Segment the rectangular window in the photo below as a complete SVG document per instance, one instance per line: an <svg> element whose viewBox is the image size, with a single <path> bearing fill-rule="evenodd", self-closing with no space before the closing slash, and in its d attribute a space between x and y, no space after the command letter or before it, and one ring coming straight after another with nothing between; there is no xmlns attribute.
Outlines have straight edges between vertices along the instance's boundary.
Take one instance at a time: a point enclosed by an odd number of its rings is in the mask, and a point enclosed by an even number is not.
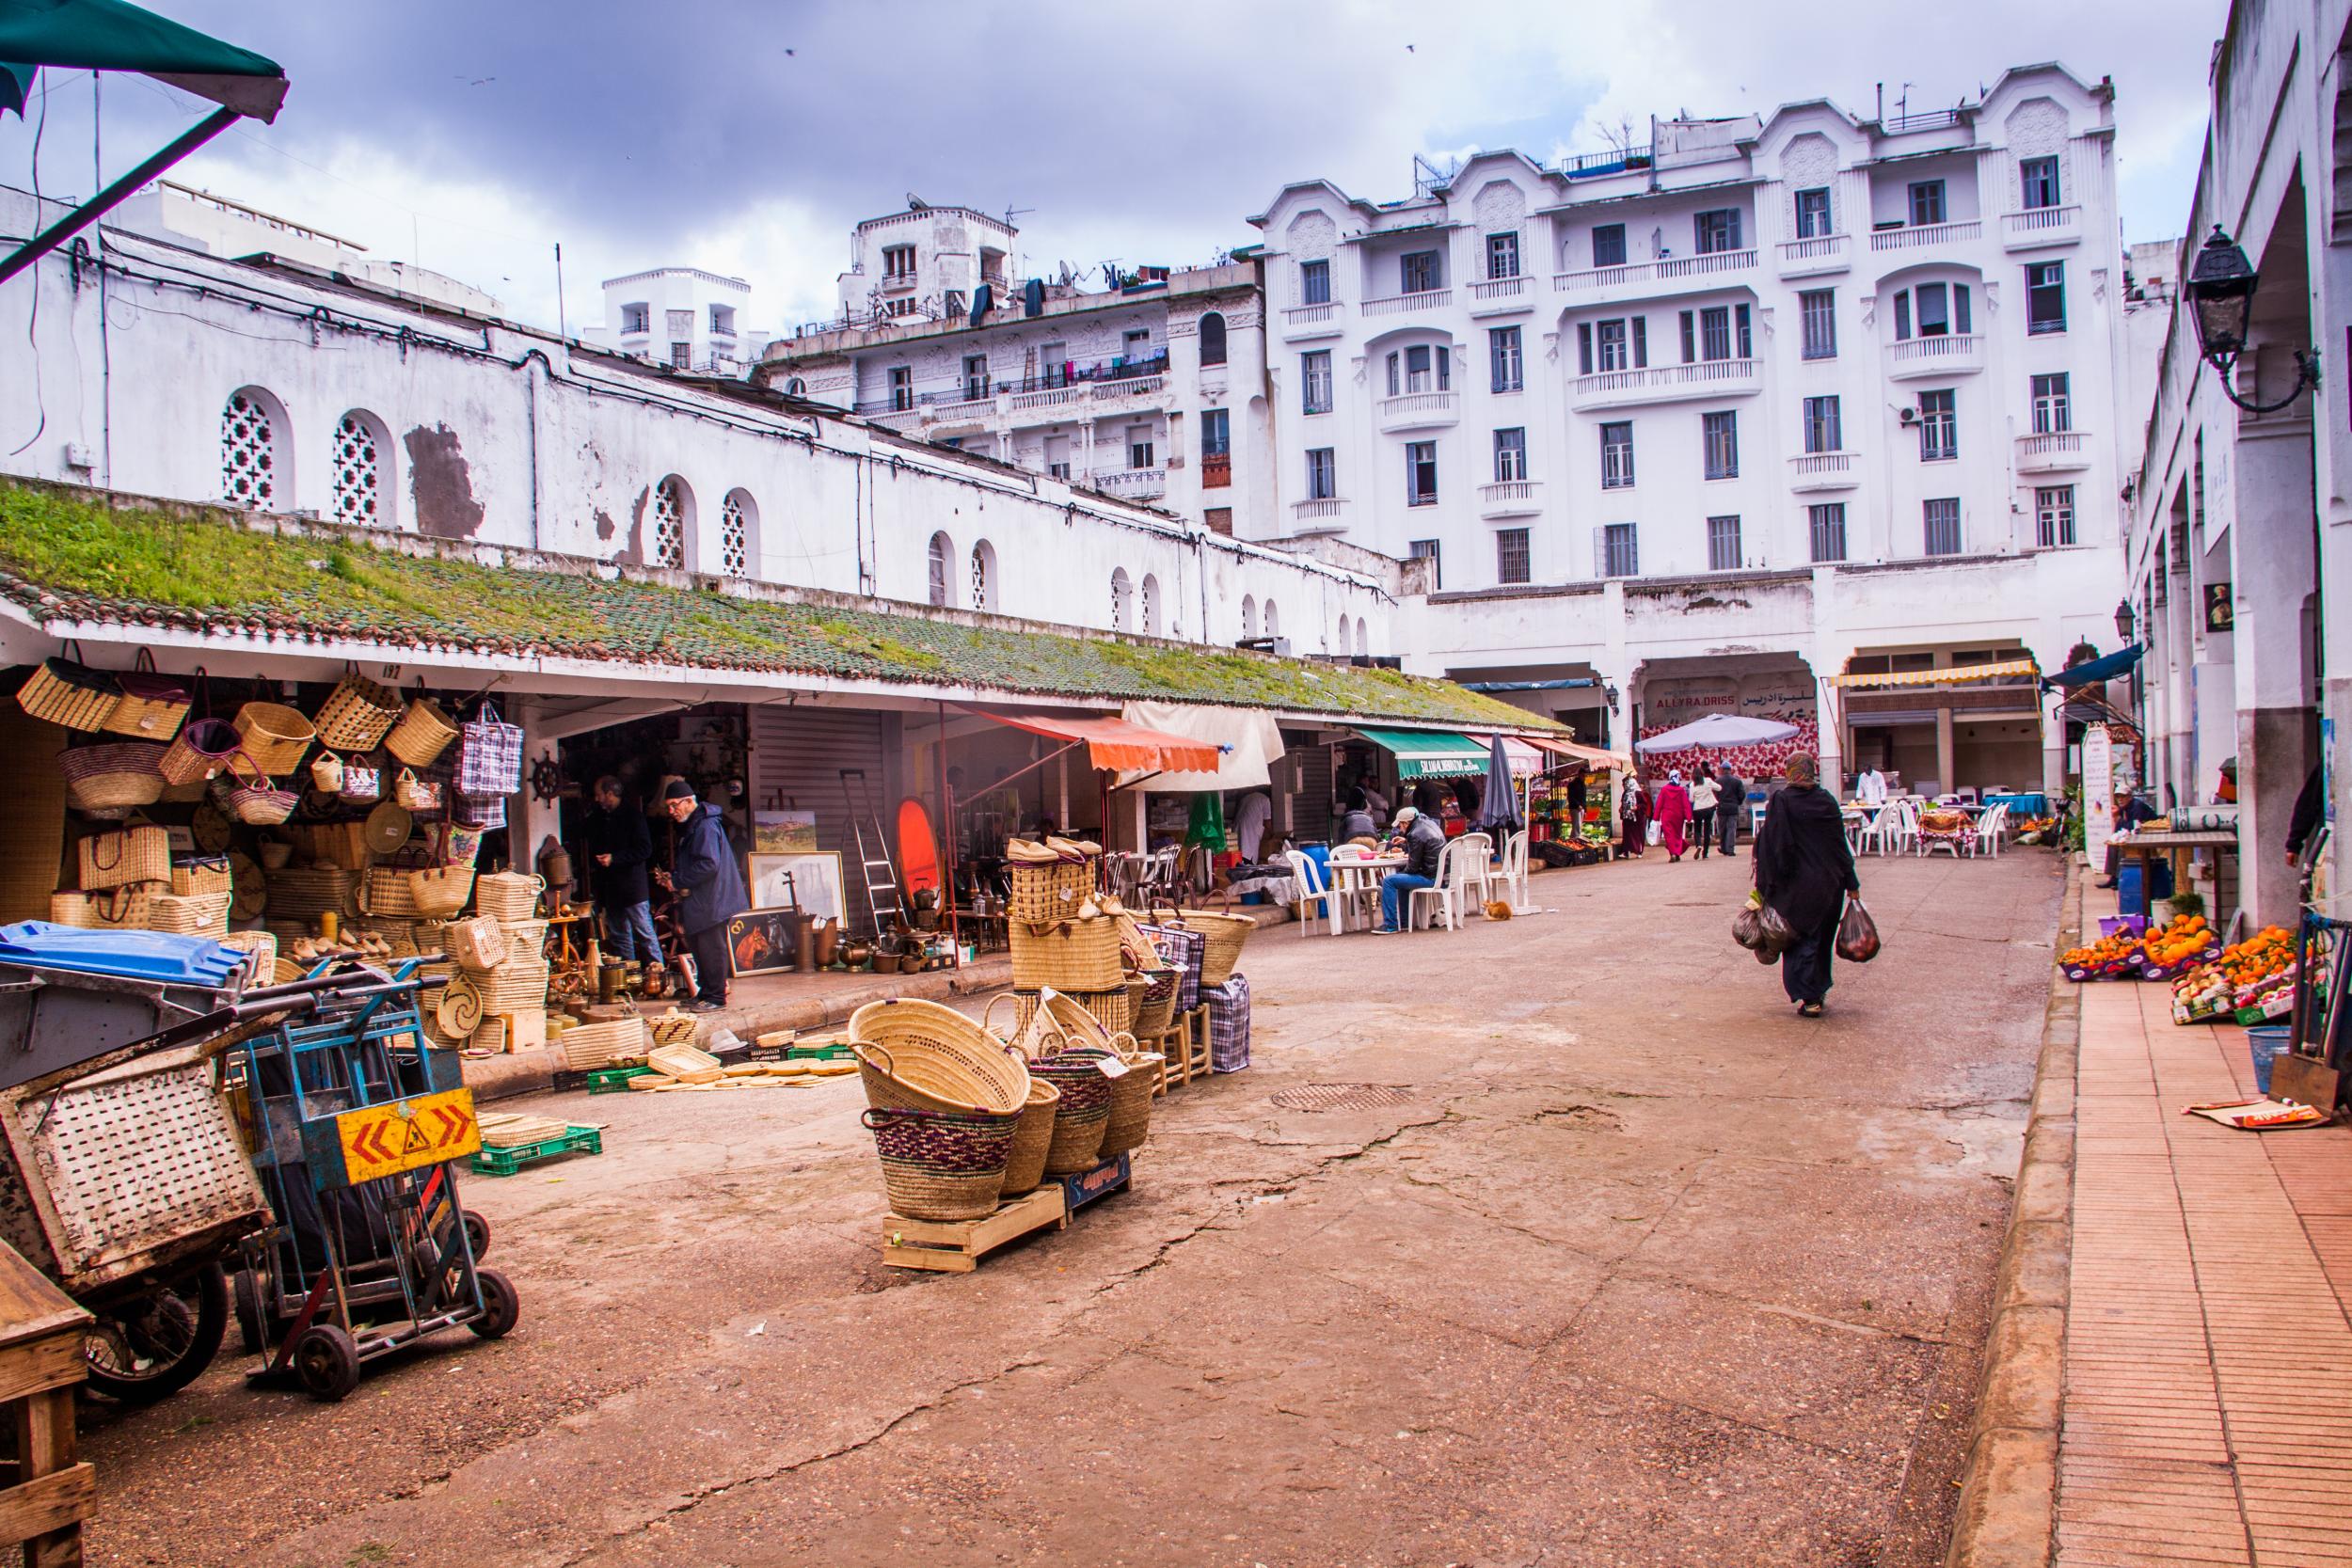
<svg viewBox="0 0 2352 1568"><path fill-rule="evenodd" d="M1846 558L1846 523L1844 503L1811 505L1808 509L1811 561L1816 563L1843 562Z"/></svg>
<svg viewBox="0 0 2352 1568"><path fill-rule="evenodd" d="M1957 498L1929 499L1923 502L1925 531L1925 552L1929 555L1949 555L1961 553L1962 546L1960 502Z"/></svg>
<svg viewBox="0 0 2352 1568"><path fill-rule="evenodd" d="M1937 225L1946 222L1946 182L1941 179L1911 182L1908 187L1910 222L1913 226Z"/></svg>
<svg viewBox="0 0 2352 1568"><path fill-rule="evenodd" d="M1307 499L1332 499L1337 498L1335 448L1307 450Z"/></svg>
<svg viewBox="0 0 2352 1568"><path fill-rule="evenodd" d="M2057 207L2061 203L2059 162L2056 155L2020 159L2021 203L2024 209L2032 210Z"/></svg>
<svg viewBox="0 0 2352 1568"><path fill-rule="evenodd" d="M1680 345L1681 363L1687 364L1694 362L1697 357L1695 347L1694 324L1695 316L1693 311L1686 309L1679 312Z"/></svg>
<svg viewBox="0 0 2352 1568"><path fill-rule="evenodd" d="M1752 333L1752 308L1746 304L1740 304L1734 307L1734 316L1736 326L1736 345L1737 358L1745 359L1753 358Z"/></svg>
<svg viewBox="0 0 2352 1568"><path fill-rule="evenodd" d="M1707 519L1708 531L1708 568L1711 572L1739 570L1742 564L1740 518L1737 515L1713 516Z"/></svg>
<svg viewBox="0 0 2352 1568"><path fill-rule="evenodd" d="M1739 467L1736 412L1725 411L1703 414L1703 443L1706 479L1712 480L1738 478Z"/></svg>
<svg viewBox="0 0 2352 1568"><path fill-rule="evenodd" d="M890 368L888 374L890 406L894 411L911 409L914 405L911 366L898 366Z"/></svg>
<svg viewBox="0 0 2352 1568"><path fill-rule="evenodd" d="M1597 368L1603 372L1621 371L1629 367L1629 353L1626 324L1622 318L1596 323Z"/></svg>
<svg viewBox="0 0 2352 1568"><path fill-rule="evenodd" d="M963 395L966 401L976 401L989 395L988 361L985 355L968 355L963 357Z"/></svg>
<svg viewBox="0 0 2352 1568"><path fill-rule="evenodd" d="M1920 455L1923 462L1957 459L1956 393L1952 390L1924 391L1919 398Z"/></svg>
<svg viewBox="0 0 2352 1568"><path fill-rule="evenodd" d="M1967 335L1973 332L1970 290L1966 284L1952 284L1952 326L1955 334Z"/></svg>
<svg viewBox="0 0 2352 1568"><path fill-rule="evenodd" d="M1808 360L1836 358L1837 353L1834 290L1800 292L1802 336L1802 356Z"/></svg>
<svg viewBox="0 0 2352 1568"><path fill-rule="evenodd" d="M1798 238L1825 237L1832 233L1831 201L1829 189L1825 188L1806 188L1794 193L1796 230Z"/></svg>
<svg viewBox="0 0 2352 1568"><path fill-rule="evenodd" d="M1521 328L1516 325L1489 330L1490 348L1491 389L1496 392L1514 392L1523 389L1523 371Z"/></svg>
<svg viewBox="0 0 2352 1568"><path fill-rule="evenodd" d="M1497 530L1497 581L1503 585L1525 584L1532 580L1530 530L1521 528Z"/></svg>
<svg viewBox="0 0 2352 1568"><path fill-rule="evenodd" d="M1201 412L1200 419L1200 450L1204 458L1229 456L1231 451L1229 411L1224 409L1209 409Z"/></svg>
<svg viewBox="0 0 2352 1568"><path fill-rule="evenodd" d="M1408 346L1404 352L1404 389L1407 394L1448 390L1450 381L1450 355L1443 347L1421 344Z"/></svg>
<svg viewBox="0 0 2352 1568"><path fill-rule="evenodd" d="M1433 505L1438 499L1437 442L1409 442L1406 449L1407 474L1407 504L1411 506Z"/></svg>
<svg viewBox="0 0 2352 1568"><path fill-rule="evenodd" d="M884 275L886 278L900 280L912 278L916 271L916 249L911 245L885 246L882 252Z"/></svg>
<svg viewBox="0 0 2352 1568"><path fill-rule="evenodd" d="M1602 485L1605 489L1629 487L1634 484L1634 457L1631 421L1602 423L1599 427L1602 467Z"/></svg>
<svg viewBox="0 0 2352 1568"><path fill-rule="evenodd" d="M1625 265L1627 261L1627 231L1624 223L1596 225L1591 231L1592 265L1597 268Z"/></svg>
<svg viewBox="0 0 2352 1568"><path fill-rule="evenodd" d="M1309 415L1329 413L1333 405L1332 364L1330 351L1304 352L1301 358L1302 412Z"/></svg>
<svg viewBox="0 0 2352 1568"><path fill-rule="evenodd" d="M1701 255L1735 251L1740 249L1740 214L1738 209L1717 209L1700 212L1694 215L1695 250Z"/></svg>
<svg viewBox="0 0 2352 1568"><path fill-rule="evenodd" d="M1408 542L1408 558L1414 560L1425 560L1431 562L1430 588L1433 592L1440 589L1442 577L1440 542L1435 539L1424 539Z"/></svg>
<svg viewBox="0 0 2352 1568"><path fill-rule="evenodd" d="M692 346L691 341L672 341L670 353L670 364L674 369L691 369Z"/></svg>
<svg viewBox="0 0 2352 1568"><path fill-rule="evenodd" d="M2027 305L2027 333L2032 334L2061 332L2066 329L2066 314L2063 261L2026 265Z"/></svg>
<svg viewBox="0 0 2352 1568"><path fill-rule="evenodd" d="M1942 283L1923 283L1916 288L1915 322L1918 337L1926 338L1948 335L1950 331L1948 294L1947 286Z"/></svg>
<svg viewBox="0 0 2352 1568"><path fill-rule="evenodd" d="M1640 316L1630 317L1632 354L1632 362L1635 368L1645 368L1647 363L1646 334L1646 318Z"/></svg>
<svg viewBox="0 0 2352 1568"><path fill-rule="evenodd" d="M650 329L650 309L647 303L632 303L622 306L622 333L627 334L647 334Z"/></svg>
<svg viewBox="0 0 2352 1568"><path fill-rule="evenodd" d="M1843 451L1840 400L1837 395L1807 397L1804 404L1804 451L1809 454L1834 452Z"/></svg>
<svg viewBox="0 0 2352 1568"><path fill-rule="evenodd" d="M1150 469L1153 467L1154 444L1147 432L1131 430L1129 437L1129 467L1131 470Z"/></svg>
<svg viewBox="0 0 2352 1568"><path fill-rule="evenodd" d="M2070 375L2061 373L2036 375L2031 378L2033 419L2033 430L2036 435L2071 432Z"/></svg>
<svg viewBox="0 0 2352 1568"><path fill-rule="evenodd" d="M1233 509L1230 507L1203 509L1203 522L1212 533L1232 536L1233 530L1232 520Z"/></svg>
<svg viewBox="0 0 2352 1568"><path fill-rule="evenodd" d="M1905 290L1895 293L1894 299L1895 335L1899 341L1906 341L1914 336L1913 329L1910 291Z"/></svg>
<svg viewBox="0 0 2352 1568"><path fill-rule="evenodd" d="M1601 558L1602 575L1608 577L1629 577L1639 575L1637 525L1631 523L1609 524L1602 531L1602 547Z"/></svg>
<svg viewBox="0 0 2352 1568"><path fill-rule="evenodd" d="M1701 358L1708 361L1724 360L1733 357L1733 345L1731 309L1727 307L1710 307L1700 310Z"/></svg>
<svg viewBox="0 0 2352 1568"><path fill-rule="evenodd" d="M1126 329L1122 335L1122 349L1124 356L1131 358L1147 357L1151 343L1149 328Z"/></svg>
<svg viewBox="0 0 2352 1568"><path fill-rule="evenodd" d="M1581 323L1577 327L1580 374L1589 375L1595 372L1592 325L1588 323Z"/></svg>
<svg viewBox="0 0 2352 1568"><path fill-rule="evenodd" d="M1517 278L1520 274L1519 237L1516 232L1491 233L1486 238L1487 277L1491 280Z"/></svg>
<svg viewBox="0 0 2352 1568"><path fill-rule="evenodd" d="M966 318L966 296L961 290L946 290L944 295L944 316L950 321Z"/></svg>
<svg viewBox="0 0 2352 1568"><path fill-rule="evenodd" d="M1324 304L1330 302L1330 262L1327 260L1308 260L1299 264L1300 304L1305 305Z"/></svg>
<svg viewBox="0 0 2352 1568"><path fill-rule="evenodd" d="M2072 546L2077 543L2074 517L2074 486L2037 487L2036 501L2039 545L2045 548Z"/></svg>
<svg viewBox="0 0 2352 1568"><path fill-rule="evenodd" d="M1407 294L1433 291L1441 288L1440 253L1434 250L1406 253L1401 259L1401 291Z"/></svg>
<svg viewBox="0 0 2352 1568"><path fill-rule="evenodd" d="M1494 478L1497 483L1523 481L1528 478L1528 470L1525 430L1522 426L1495 430L1494 435Z"/></svg>
<svg viewBox="0 0 2352 1568"><path fill-rule="evenodd" d="M1040 345L1039 356L1040 375L1042 386L1049 388L1069 385L1071 366L1065 341L1052 341Z"/></svg>

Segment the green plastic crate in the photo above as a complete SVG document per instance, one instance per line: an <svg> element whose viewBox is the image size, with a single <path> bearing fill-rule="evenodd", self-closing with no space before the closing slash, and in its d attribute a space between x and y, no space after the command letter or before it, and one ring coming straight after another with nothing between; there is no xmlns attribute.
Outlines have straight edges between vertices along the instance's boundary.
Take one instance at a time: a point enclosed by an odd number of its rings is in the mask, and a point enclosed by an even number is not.
<svg viewBox="0 0 2352 1568"><path fill-rule="evenodd" d="M500 1148L485 1147L469 1158L470 1168L478 1174L502 1176L516 1174L525 1166L575 1152L601 1153L601 1136L598 1129L571 1125L564 1133L532 1145Z"/></svg>
<svg viewBox="0 0 2352 1568"><path fill-rule="evenodd" d="M587 1075L586 1091L593 1094L625 1092L631 1079L649 1074L652 1070L648 1066L607 1068L590 1070Z"/></svg>

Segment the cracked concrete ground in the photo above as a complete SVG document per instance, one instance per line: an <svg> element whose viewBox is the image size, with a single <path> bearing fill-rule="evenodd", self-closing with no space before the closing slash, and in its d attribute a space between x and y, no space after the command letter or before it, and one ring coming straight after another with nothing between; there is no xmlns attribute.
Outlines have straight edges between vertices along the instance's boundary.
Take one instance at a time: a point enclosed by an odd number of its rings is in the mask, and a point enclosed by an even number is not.
<svg viewBox="0 0 2352 1568"><path fill-rule="evenodd" d="M879 1190L854 1079L750 1095L541 1099L533 1106L609 1124L607 1154L466 1185L524 1300L521 1328L492 1346L460 1333L373 1373L342 1406L243 1387L232 1354L190 1392L145 1413L85 1412L86 1451L100 1470L94 1561L257 1568L498 1562L504 1568L886 1563L1772 1565L1917 1568L1942 1560L2041 1022L2060 869L2043 853L1984 862L1867 862L1862 875L1887 949L1867 970L1842 966L1827 1021L1801 1021L1727 929L1749 863L1643 862L1537 877L1543 916L1404 939L1261 931L1244 961L1257 992L1257 1066L1164 1101L1134 1189L962 1276L899 1274L878 1261ZM1283 1087L1365 1083L1404 1086L1403 1102L1367 1111L1292 1112L1271 1102Z"/></svg>

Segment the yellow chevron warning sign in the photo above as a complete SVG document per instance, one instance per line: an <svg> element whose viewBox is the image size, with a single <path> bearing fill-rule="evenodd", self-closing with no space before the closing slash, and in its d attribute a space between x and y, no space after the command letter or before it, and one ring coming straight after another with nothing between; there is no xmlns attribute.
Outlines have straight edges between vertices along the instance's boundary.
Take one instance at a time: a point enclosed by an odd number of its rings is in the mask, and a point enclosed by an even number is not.
<svg viewBox="0 0 2352 1568"><path fill-rule="evenodd" d="M336 1117L338 1140L342 1152L347 1182L356 1183L468 1156L483 1147L469 1088L460 1088L343 1113Z"/></svg>

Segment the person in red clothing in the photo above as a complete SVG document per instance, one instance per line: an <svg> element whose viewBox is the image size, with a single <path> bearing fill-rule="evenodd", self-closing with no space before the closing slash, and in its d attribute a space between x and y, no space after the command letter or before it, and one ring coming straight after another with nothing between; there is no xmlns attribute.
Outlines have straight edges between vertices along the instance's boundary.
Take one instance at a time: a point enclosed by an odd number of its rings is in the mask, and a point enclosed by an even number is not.
<svg viewBox="0 0 2352 1568"><path fill-rule="evenodd" d="M1677 768L1670 772L1669 781L1660 789L1656 812L1661 832L1662 843L1669 854L1670 861L1678 863L1686 849L1685 830L1692 817L1691 796Z"/></svg>

